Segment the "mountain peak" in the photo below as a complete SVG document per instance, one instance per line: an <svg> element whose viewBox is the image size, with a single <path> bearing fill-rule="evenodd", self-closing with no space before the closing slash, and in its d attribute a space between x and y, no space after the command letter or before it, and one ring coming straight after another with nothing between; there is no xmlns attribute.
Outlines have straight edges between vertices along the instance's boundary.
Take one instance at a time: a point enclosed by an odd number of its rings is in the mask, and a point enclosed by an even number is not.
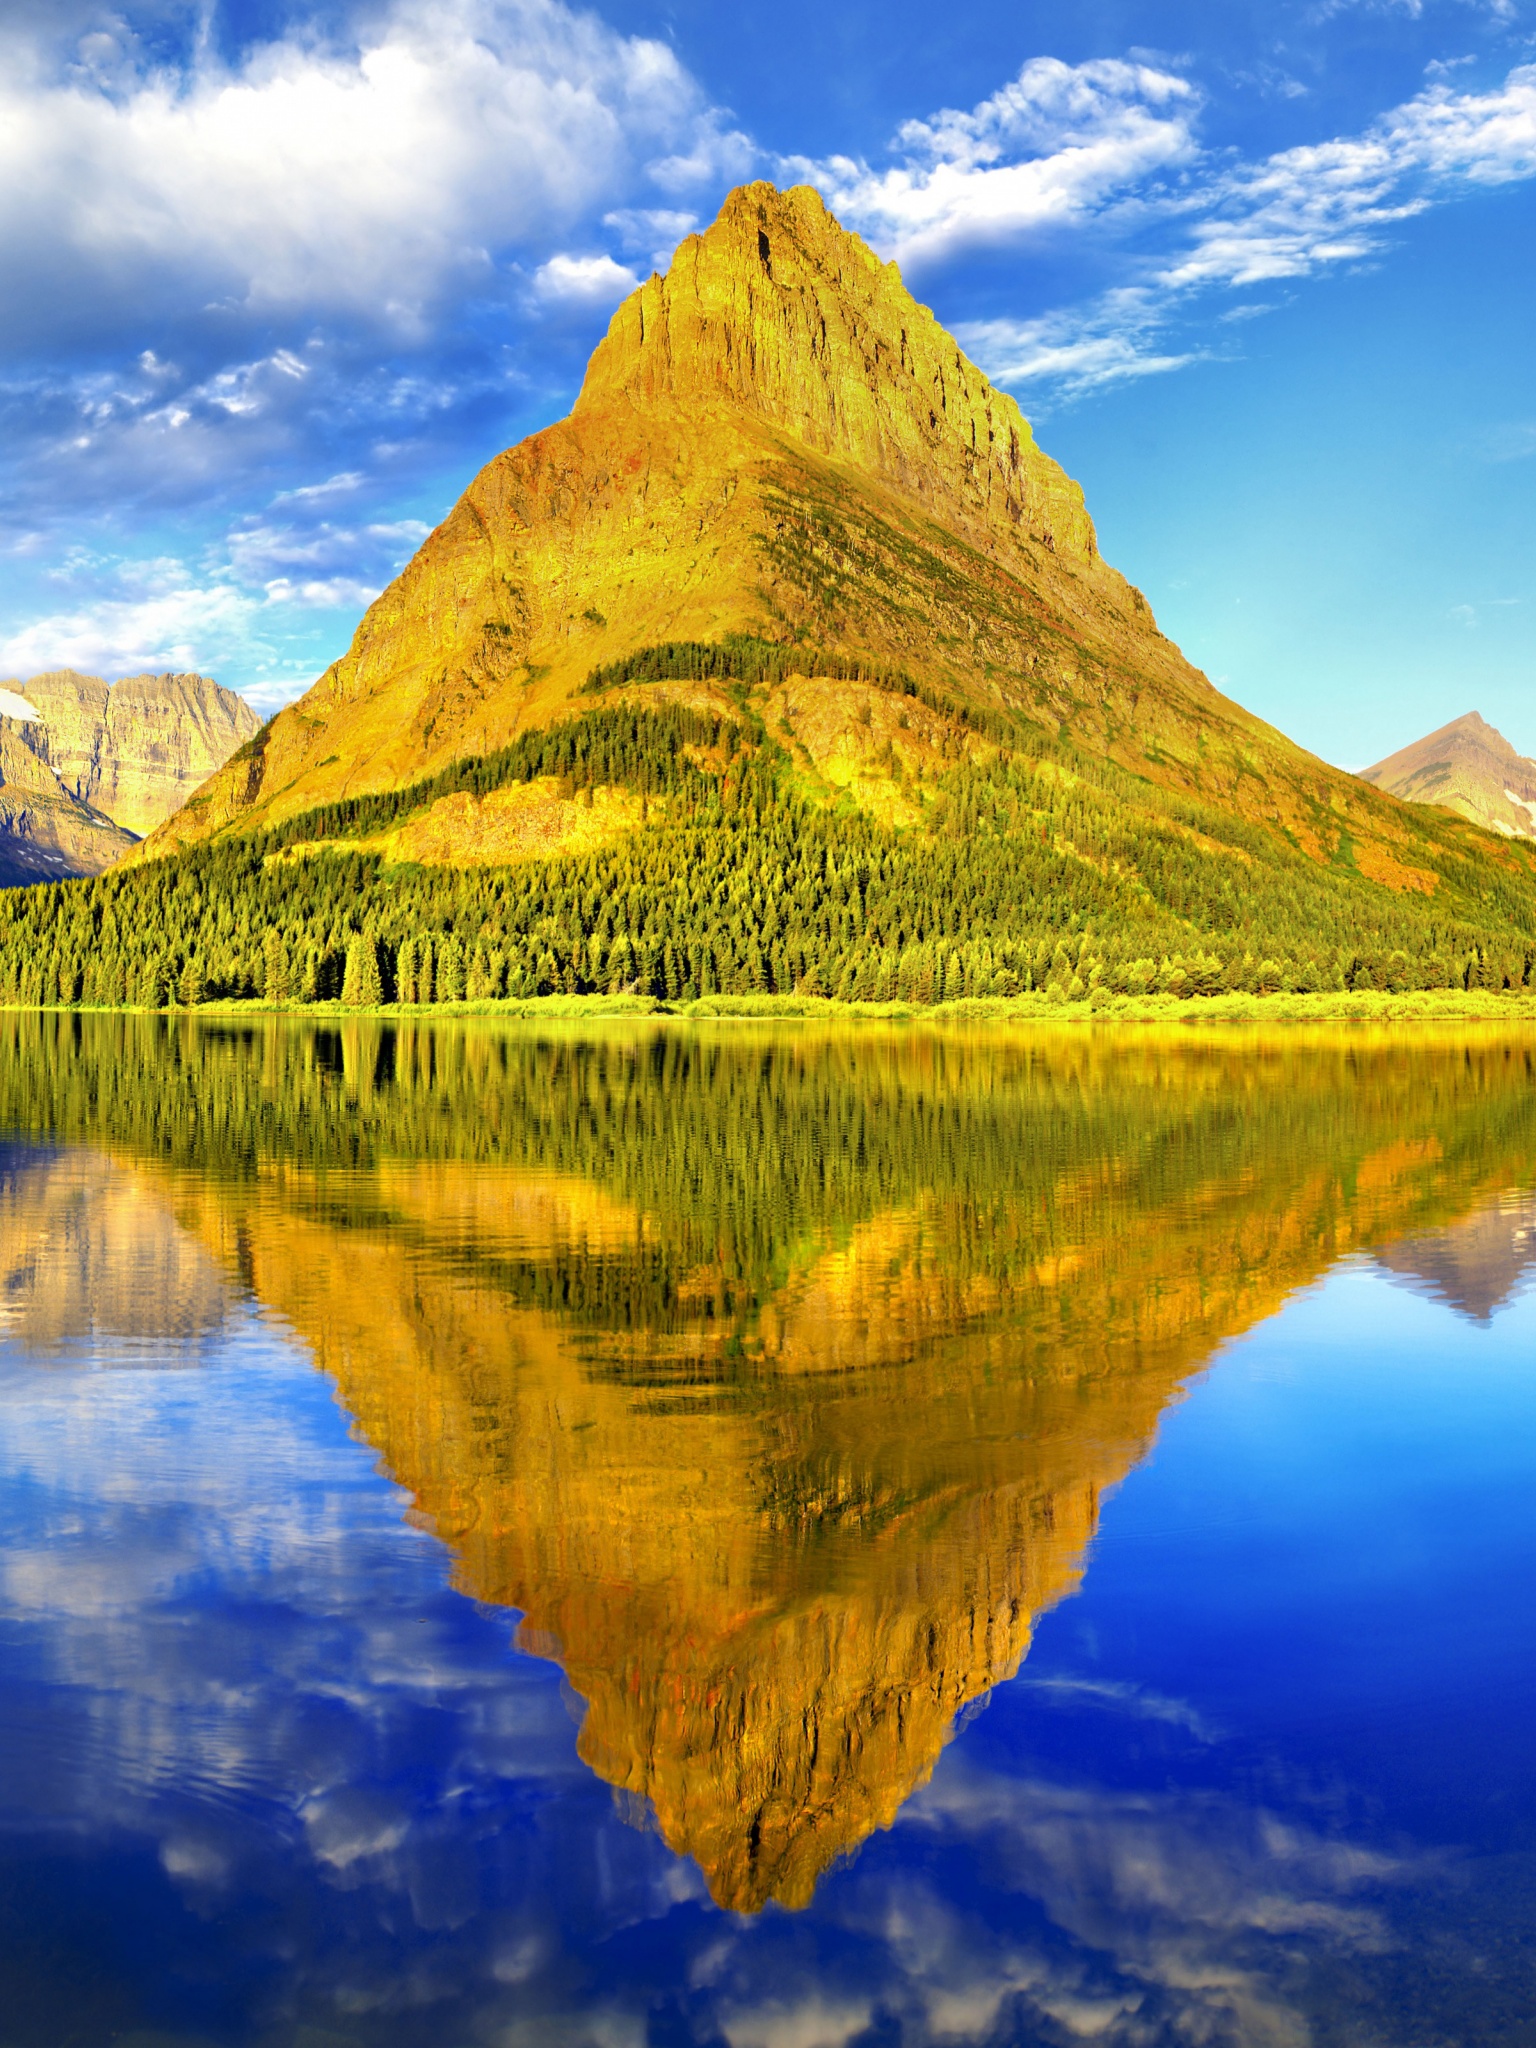
<svg viewBox="0 0 1536 2048"><path fill-rule="evenodd" d="M1468 712L1362 772L1362 779L1406 800L1441 805L1507 837L1536 838L1536 762L1519 754L1511 742L1476 711Z"/></svg>
<svg viewBox="0 0 1536 2048"><path fill-rule="evenodd" d="M1019 532L1081 563L1097 560L1094 530L1079 486L1037 448L1028 422L1011 396L997 390L905 286L899 271L836 221L812 187L780 189L762 181L732 191L713 225L681 243L665 276L654 275L620 306L588 369L574 416L600 412L622 402L647 407L669 402L752 410L820 453L848 461L919 499L963 509L995 528Z"/></svg>
<svg viewBox="0 0 1536 2048"><path fill-rule="evenodd" d="M1288 847L1331 863L1346 831L1352 865L1385 887L1432 893L1437 872L1419 863L1416 825L1222 697L1159 631L1144 597L1100 557L1080 488L1039 448L1015 400L996 389L889 264L834 219L815 191L756 183L731 192L714 222L617 308L571 413L493 458L362 621L349 651L147 841L140 858L154 859L219 833L271 828L329 803L409 788L594 711L594 698L639 678L690 691L702 657L758 691L757 708L831 800L869 754L869 808L913 820L898 735L913 731L907 710L878 720L859 694L872 674L943 706L939 761L998 718L1282 830ZM799 676L810 695L796 712L743 673L739 643L773 648L785 688ZM483 857L485 843L460 806L426 834L436 858ZM724 716L735 701L711 684L708 702Z"/></svg>

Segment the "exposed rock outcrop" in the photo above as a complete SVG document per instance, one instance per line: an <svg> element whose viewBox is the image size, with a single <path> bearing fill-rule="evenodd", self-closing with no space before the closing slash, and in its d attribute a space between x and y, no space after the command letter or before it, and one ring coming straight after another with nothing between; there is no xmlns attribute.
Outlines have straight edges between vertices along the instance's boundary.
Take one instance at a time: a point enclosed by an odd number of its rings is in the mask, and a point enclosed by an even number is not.
<svg viewBox="0 0 1536 2048"><path fill-rule="evenodd" d="M68 791L140 838L171 814L258 729L259 719L244 698L199 674L135 674L108 685L103 679L66 670L36 676L16 687L38 711L40 728L30 742Z"/></svg>
<svg viewBox="0 0 1536 2048"><path fill-rule="evenodd" d="M36 721L0 714L0 887L102 873L136 843L132 836L63 787L33 743L41 736Z"/></svg>

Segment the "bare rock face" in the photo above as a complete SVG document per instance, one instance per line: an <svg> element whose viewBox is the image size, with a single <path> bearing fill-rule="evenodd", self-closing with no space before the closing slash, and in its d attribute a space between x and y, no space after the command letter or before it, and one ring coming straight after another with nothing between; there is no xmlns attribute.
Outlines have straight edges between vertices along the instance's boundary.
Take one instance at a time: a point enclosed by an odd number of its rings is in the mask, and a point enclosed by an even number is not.
<svg viewBox="0 0 1536 2048"><path fill-rule="evenodd" d="M259 719L242 697L199 674L135 675L109 685L99 678L65 671L36 676L18 688L36 708L41 729L32 745L68 791L140 838L170 815L258 729Z"/></svg>
<svg viewBox="0 0 1536 2048"><path fill-rule="evenodd" d="M894 263L884 263L860 239L843 230L809 186L782 192L762 185L736 189L710 232L684 240L665 277L654 276L621 305L587 372L577 411L596 411L622 400L639 405L730 406L758 415L821 454L844 460L953 518L962 507L981 527L1031 538L1086 567L1097 560L1095 537L1080 487L1039 449L1019 405L971 364L929 309L913 300Z"/></svg>
<svg viewBox="0 0 1536 2048"><path fill-rule="evenodd" d="M199 675L140 675L110 685L100 678L63 670L0 685L0 886L100 874L172 813L259 728L256 715L238 695Z"/></svg>
<svg viewBox="0 0 1536 2048"><path fill-rule="evenodd" d="M1507 837L1536 838L1536 760L1520 755L1509 741L1476 712L1468 713L1362 772L1362 779L1406 800L1440 805Z"/></svg>
<svg viewBox="0 0 1536 2048"><path fill-rule="evenodd" d="M34 719L16 714L32 709L24 700L12 709L12 692L0 690L0 887L99 874L137 843L134 837L63 787L37 748L42 730Z"/></svg>

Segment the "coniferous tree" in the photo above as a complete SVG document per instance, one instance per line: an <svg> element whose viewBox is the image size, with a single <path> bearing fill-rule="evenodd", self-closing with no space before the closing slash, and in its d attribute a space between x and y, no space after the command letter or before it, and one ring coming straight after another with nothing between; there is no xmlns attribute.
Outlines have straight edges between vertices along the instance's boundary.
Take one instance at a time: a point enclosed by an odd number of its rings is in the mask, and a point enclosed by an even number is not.
<svg viewBox="0 0 1536 2048"><path fill-rule="evenodd" d="M370 935L357 934L348 943L341 1001L349 1007L378 1007L384 1001L384 994L377 941Z"/></svg>

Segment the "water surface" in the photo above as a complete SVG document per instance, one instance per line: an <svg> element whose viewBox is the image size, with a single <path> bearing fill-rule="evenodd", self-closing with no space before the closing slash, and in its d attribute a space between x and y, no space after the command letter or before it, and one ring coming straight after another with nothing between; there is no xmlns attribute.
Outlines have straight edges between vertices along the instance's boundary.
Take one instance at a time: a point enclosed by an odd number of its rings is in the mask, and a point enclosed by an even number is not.
<svg viewBox="0 0 1536 2048"><path fill-rule="evenodd" d="M637 1025L554 1030L7 1017L0 1042L0 2044L414 2048L491 2043L685 2044L1511 2042L1534 2040L1532 1683L1536 1666L1536 1082L1525 1041L1504 1035L1036 1033Z"/></svg>

